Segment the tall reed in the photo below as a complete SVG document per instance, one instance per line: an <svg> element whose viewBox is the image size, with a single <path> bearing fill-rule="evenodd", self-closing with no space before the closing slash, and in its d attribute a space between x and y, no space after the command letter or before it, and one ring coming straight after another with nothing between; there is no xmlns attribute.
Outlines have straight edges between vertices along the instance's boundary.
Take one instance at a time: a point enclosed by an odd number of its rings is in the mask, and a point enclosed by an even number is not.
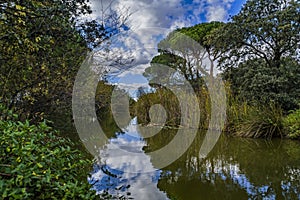
<svg viewBox="0 0 300 200"><path fill-rule="evenodd" d="M253 106L245 104L243 109L245 109L242 117L235 126L235 134L242 137L261 138L266 138L270 139L274 137L284 137L282 119L283 117L282 110L274 105L272 102L268 105L260 106Z"/></svg>
<svg viewBox="0 0 300 200"><path fill-rule="evenodd" d="M166 121L165 126L178 127L181 125L187 127L191 124L195 124L194 120L198 118L195 116L199 114L192 111L184 111L180 110L180 103L178 99L175 94L174 94L169 90L165 88L158 88L154 93L150 93L142 95L138 100L135 105L134 111L136 116L138 117L138 122L142 124L148 124L150 121L149 111L151 107L156 104L162 105L166 111L167 117ZM200 112L200 128L207 128L208 123L207 118L210 105L209 100L209 95L204 87L200 90L196 91L197 96L199 104ZM184 91L179 92L179 94L184 99L185 103L189 103L193 102L193 100L189 93ZM181 124L182 112L186 112L188 118L184 120L186 124Z"/></svg>

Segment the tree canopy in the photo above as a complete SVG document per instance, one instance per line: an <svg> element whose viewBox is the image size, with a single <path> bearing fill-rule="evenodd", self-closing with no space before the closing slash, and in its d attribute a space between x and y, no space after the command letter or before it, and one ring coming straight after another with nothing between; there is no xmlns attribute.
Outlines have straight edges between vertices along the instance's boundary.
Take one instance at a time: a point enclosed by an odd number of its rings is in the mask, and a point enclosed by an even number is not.
<svg viewBox="0 0 300 200"><path fill-rule="evenodd" d="M151 65L160 64L166 65L182 73L185 79L189 81L195 89L199 89L203 84L202 75L208 76L213 75L214 71L214 62L218 59L219 55L217 51L213 51L214 47L210 39L210 35L218 28L224 24L220 22L211 22L209 23L204 23L195 25L195 26L178 29L172 32L164 39L158 44L158 48L160 54L152 59ZM159 72L154 72L151 67L146 70L145 77L151 77L155 74L159 74ZM209 65L206 61L205 60L209 61ZM152 76L149 75L152 73Z"/></svg>
<svg viewBox="0 0 300 200"><path fill-rule="evenodd" d="M300 70L300 53L299 49L300 39L300 1L273 0L269 1L257 0L248 0L239 13L235 16L233 16L231 21L220 28L213 35L212 40L218 52L222 52L219 62L219 66L223 69L224 78L231 83L232 91L242 99L248 101L257 101L265 104L272 101L286 110L294 109L298 107L300 97L299 94L300 89L299 84Z"/></svg>
<svg viewBox="0 0 300 200"><path fill-rule="evenodd" d="M263 58L269 67L279 67L282 59L286 57L291 57L299 61L300 25L300 2L297 0L286 1L288 0L272 0L268 1L260 0L248 0L238 14L232 17L231 22L228 23L222 28L217 31L214 36L214 44L223 52L220 64L223 68L235 66L244 61L259 58Z"/></svg>
<svg viewBox="0 0 300 200"><path fill-rule="evenodd" d="M17 110L26 117L31 116L41 116L43 112L50 112L51 108L57 108L61 109L70 104L73 82L79 67L90 47L95 47L99 45L106 39L119 32L116 30L122 27L122 18L117 18L116 14L109 16L101 22L83 20L82 16L92 13L87 0L66 0L60 1L56 0L36 1L38 0L28 1L12 0L14 1L0 1L0 72L0 101L9 108ZM111 20L110 26L106 26L105 20Z"/></svg>

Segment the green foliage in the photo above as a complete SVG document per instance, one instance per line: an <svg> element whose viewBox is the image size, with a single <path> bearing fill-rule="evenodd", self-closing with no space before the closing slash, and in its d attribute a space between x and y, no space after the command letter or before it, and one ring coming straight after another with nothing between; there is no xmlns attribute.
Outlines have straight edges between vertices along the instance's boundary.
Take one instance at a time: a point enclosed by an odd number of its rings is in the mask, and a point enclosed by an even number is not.
<svg viewBox="0 0 300 200"><path fill-rule="evenodd" d="M267 63L268 67L275 68L280 66L280 62L283 58L288 57L296 59L299 61L299 45L300 39L299 35L300 29L300 1L272 0L268 1L262 0L248 0L238 14L232 17L232 21L215 32L214 37L214 43L218 50L223 52L220 65L225 68L235 66L246 60L251 60L254 58L261 58Z"/></svg>
<svg viewBox="0 0 300 200"><path fill-rule="evenodd" d="M245 100L250 103L252 101L259 102L262 104L267 104L271 101L278 105L286 111L296 109L298 105L300 98L300 65L292 59L285 58L287 59L282 60L281 64L279 68L271 68L267 66L266 62L262 59L257 59L245 62L240 64L238 68L228 68L223 74L224 79L231 83L231 89L235 96L239 97L240 100Z"/></svg>
<svg viewBox="0 0 300 200"><path fill-rule="evenodd" d="M16 121L18 119L18 115L12 112L14 111L7 109L4 105L0 104L0 121L5 120L9 120Z"/></svg>
<svg viewBox="0 0 300 200"><path fill-rule="evenodd" d="M223 23L221 22L211 22L207 23L203 23L195 25L190 27L186 27L179 29L176 30L172 32L164 39L158 44L158 48L161 50L162 49L170 48L175 50L179 47L187 47L191 48L194 46L189 44L188 45L180 43L183 42L187 42L189 41L184 41L182 37L184 35L190 38L198 43L203 47L204 47L206 51L211 51L214 47L214 45L210 39L211 34L213 33L223 25ZM178 49L182 51L184 49Z"/></svg>
<svg viewBox="0 0 300 200"><path fill-rule="evenodd" d="M200 90L203 85L203 76L212 76L214 72L214 62L218 59L219 55L217 50L215 50L214 45L211 41L211 34L224 24L220 22L211 22L209 23L203 23L190 27L182 28L174 31L169 34L166 38L159 42L158 47L160 54L152 59L151 66L157 64L161 64L169 66L183 74L185 79L188 80L195 90ZM152 77L148 74L154 73L158 74L160 72L153 72L150 68L146 70L146 77ZM207 63L204 63L204 58L208 58L210 62L210 66L206 66Z"/></svg>
<svg viewBox="0 0 300 200"><path fill-rule="evenodd" d="M0 47L1 51L0 64L0 101L10 109L14 108L23 118L32 118L36 116L42 117L44 112L49 112L53 109L66 106L66 101L69 101L72 93L72 84L78 68L86 54L87 50L87 44L75 29L75 17L91 12L85 1L78 0L76 1L20 1L16 0L1 4L0 15ZM43 109L47 106L47 110Z"/></svg>
<svg viewBox="0 0 300 200"><path fill-rule="evenodd" d="M179 29L179 32L183 34L188 36L197 42L202 46L210 53L212 53L214 48L214 45L211 40L211 35L217 30L221 28L224 24L225 23L219 22L211 22L207 23L204 23L198 24L194 26L190 27L185 27L181 29Z"/></svg>
<svg viewBox="0 0 300 200"><path fill-rule="evenodd" d="M180 114L179 103L175 95L170 91L166 89L159 89L154 93L152 93L141 95L135 106L135 113L138 118L138 122L142 124L147 124L150 122L150 118L149 113L150 107L156 104L160 104L164 106L164 107L167 112L167 116L166 125L169 126L176 126L180 124Z"/></svg>
<svg viewBox="0 0 300 200"><path fill-rule="evenodd" d="M69 140L56 136L58 134L45 124L45 122L36 125L32 125L27 121L24 123L20 122L6 121L2 120L0 123L1 140L0 159L0 189L1 199L96 199L95 192L90 190L90 186L87 180L87 169L91 166L91 161L85 158L79 151L74 149L73 143Z"/></svg>
<svg viewBox="0 0 300 200"><path fill-rule="evenodd" d="M102 20L101 24L95 21L84 21L81 16L92 13L87 0L68 0L64 1L50 0L43 1L35 0L31 1L27 0L22 1L18 0L5 2L1 1L0 8L0 102L10 109L14 109L19 114L22 119L39 119L58 111L64 113L66 109L70 109L70 105L74 79L75 79L77 72L90 47L98 47L105 40L120 32L128 16L127 13L118 13L114 12Z"/></svg>
<svg viewBox="0 0 300 200"><path fill-rule="evenodd" d="M100 81L97 86L95 96L96 107L96 111L97 111L99 115L97 116L101 116L101 113L99 112L107 111L107 109L110 109L111 99L112 93L115 87L116 86L111 85L106 82L102 81Z"/></svg>
<svg viewBox="0 0 300 200"><path fill-rule="evenodd" d="M259 0L248 0L238 14L232 17L232 21L226 24L213 33L212 41L218 51L222 53L219 61L219 65L224 71L224 78L231 83L231 87L234 94L238 96L242 101L250 102L255 101L261 104L267 104L271 101L278 105L286 111L298 108L300 89L299 79L300 73L299 69L300 64L299 45L300 39L299 35L300 29L300 1L273 0L269 1Z"/></svg>
<svg viewBox="0 0 300 200"><path fill-rule="evenodd" d="M191 85L194 89L194 90L198 90L203 86L204 82L204 81L199 71L195 70L195 68L189 64L188 63L185 59L179 56L177 56L169 52L164 52L159 55L154 57L151 61L151 67L149 67L145 69L145 73L143 75L151 82L156 82L156 78L161 79L160 74L165 74L169 74L169 76L164 76L166 82L166 80L168 80L172 79L172 82L177 80L176 79L174 73L179 72L181 73L186 80L188 80ZM167 73L163 70L161 70L157 67L157 64L161 65L159 64L165 65L172 68L176 70L177 71L173 73L169 72ZM158 87L158 86L150 83L151 86L155 86Z"/></svg>
<svg viewBox="0 0 300 200"><path fill-rule="evenodd" d="M293 111L287 116L283 119L283 123L286 131L286 133L289 138L296 139L300 139L300 109Z"/></svg>

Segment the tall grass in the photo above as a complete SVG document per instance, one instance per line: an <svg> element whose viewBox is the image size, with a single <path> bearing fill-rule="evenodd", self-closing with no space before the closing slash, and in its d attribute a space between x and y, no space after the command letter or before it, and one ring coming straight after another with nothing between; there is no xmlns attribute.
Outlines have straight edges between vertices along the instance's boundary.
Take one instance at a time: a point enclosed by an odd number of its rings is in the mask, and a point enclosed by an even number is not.
<svg viewBox="0 0 300 200"><path fill-rule="evenodd" d="M225 132L229 134L242 137L259 138L265 138L282 137L284 136L283 125L283 114L282 109L271 102L267 105L262 105L256 102L250 102L242 101L232 95L229 88L227 88L227 120Z"/></svg>
<svg viewBox="0 0 300 200"><path fill-rule="evenodd" d="M196 115L199 115L199 113L187 111L181 111L180 108L180 103L177 97L169 90L165 88L159 88L153 93L145 94L140 97L136 103L134 107L134 113L138 118L138 122L142 124L148 124L150 121L149 111L151 107L156 104L162 105L166 111L167 117L166 121L165 126L175 127L179 127L180 125L188 128L191 124L195 124L195 119L197 119ZM200 112L200 125L202 129L208 126L208 119L207 121L208 112L210 109L209 96L204 86L202 89L196 92L199 104ZM181 94L185 102L189 104L193 101L190 95L186 92L182 91ZM184 120L186 124L181 124L182 112L187 112L187 119Z"/></svg>
<svg viewBox="0 0 300 200"><path fill-rule="evenodd" d="M258 138L265 138L269 139L275 137L283 137L287 135L286 131L284 131L283 119L284 117L282 109L271 102L267 105L263 105L257 102L250 102L242 101L232 94L228 85L226 85L227 97L227 109L226 122L224 132L230 135L243 137ZM135 115L138 116L138 123L147 124L151 121L148 112L153 104L160 104L166 109L167 117L166 126L178 127L180 123L181 112L178 100L172 92L164 88L160 88L153 93L142 95L139 99L134 108ZM195 91L198 98L200 110L200 129L208 129L209 121L211 114L211 102L207 88L204 87L199 90ZM189 120L193 120L194 113L188 113ZM187 94L185 101L189 101L189 98Z"/></svg>
<svg viewBox="0 0 300 200"><path fill-rule="evenodd" d="M243 113L243 117L240 120L236 125L236 129L235 134L242 137L261 138L266 138L270 139L274 137L284 137L283 131L282 116L282 110L273 104L269 105L261 106L251 106L245 107L248 109Z"/></svg>

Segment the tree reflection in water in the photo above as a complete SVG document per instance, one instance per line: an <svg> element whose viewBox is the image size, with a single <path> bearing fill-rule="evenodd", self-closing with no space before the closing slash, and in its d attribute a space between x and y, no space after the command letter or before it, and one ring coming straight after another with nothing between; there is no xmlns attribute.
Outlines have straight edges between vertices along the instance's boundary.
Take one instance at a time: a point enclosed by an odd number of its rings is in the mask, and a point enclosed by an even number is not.
<svg viewBox="0 0 300 200"><path fill-rule="evenodd" d="M158 199L167 199L167 195L159 190L157 187L158 179L160 176L161 171L154 168L148 155L144 153L143 148L147 143L137 134L135 120L133 120L130 125L126 128L127 132L123 133L116 133L117 137L111 138L109 143L103 147L100 147L100 155L94 166L94 170L89 180L93 187L99 194L108 193L121 199L128 199L130 198L147 200Z"/></svg>
<svg viewBox="0 0 300 200"><path fill-rule="evenodd" d="M108 192L111 194L116 194L124 198L145 199L220 199L300 199L300 142L287 140L274 140L270 141L235 138L231 138L223 135L209 156L203 160L199 158L199 151L206 132L199 131L193 143L188 150L176 161L170 165L162 169L157 169L151 162L151 157L146 153L153 151L162 147L172 140L177 131L172 129L164 129L159 133L152 137L143 139L139 134L133 120L125 133L116 133L116 136L111 138L108 144L100 148L100 154L98 161L95 165L90 182L98 193ZM136 156L128 155L128 152L132 152L137 153ZM150 171L144 174L143 171Z"/></svg>

